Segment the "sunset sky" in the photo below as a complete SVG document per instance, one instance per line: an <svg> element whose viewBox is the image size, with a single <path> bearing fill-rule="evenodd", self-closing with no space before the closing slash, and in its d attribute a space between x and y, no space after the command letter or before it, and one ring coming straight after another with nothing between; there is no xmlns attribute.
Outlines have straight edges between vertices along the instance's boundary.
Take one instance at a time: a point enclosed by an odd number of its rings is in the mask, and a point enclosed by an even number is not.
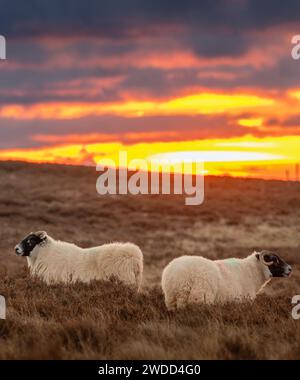
<svg viewBox="0 0 300 380"><path fill-rule="evenodd" d="M295 164L300 161L300 60L293 60L291 56L293 35L300 34L300 2L295 0L278 1L244 0L201 1L195 0L88 0L16 1L0 0L0 35L6 36L7 60L0 61L0 159L77 164L95 163L102 158L116 158L119 150L127 150L129 158L146 158L163 153L174 153L180 158L187 153L203 160L208 173L285 179L288 171L291 179L295 178Z"/></svg>

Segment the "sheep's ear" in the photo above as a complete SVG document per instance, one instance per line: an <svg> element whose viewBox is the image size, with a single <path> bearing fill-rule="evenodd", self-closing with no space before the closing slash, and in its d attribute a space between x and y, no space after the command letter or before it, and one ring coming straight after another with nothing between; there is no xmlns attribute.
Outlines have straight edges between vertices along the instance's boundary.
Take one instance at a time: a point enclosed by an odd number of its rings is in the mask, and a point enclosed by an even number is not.
<svg viewBox="0 0 300 380"><path fill-rule="evenodd" d="M42 240L45 240L47 237L48 236L46 232L44 231L40 231L35 234Z"/></svg>

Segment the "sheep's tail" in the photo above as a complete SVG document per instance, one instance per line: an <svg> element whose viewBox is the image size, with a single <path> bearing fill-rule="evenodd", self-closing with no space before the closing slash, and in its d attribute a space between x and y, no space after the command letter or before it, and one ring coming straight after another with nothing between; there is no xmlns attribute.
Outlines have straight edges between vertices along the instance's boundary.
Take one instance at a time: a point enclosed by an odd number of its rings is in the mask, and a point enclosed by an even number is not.
<svg viewBox="0 0 300 380"><path fill-rule="evenodd" d="M127 272L133 274L133 281L132 285L139 291L141 287L143 274L143 256L142 252L139 247L131 243L128 243L128 248L127 252L129 255L129 259L126 260Z"/></svg>
<svg viewBox="0 0 300 380"><path fill-rule="evenodd" d="M137 291L140 291L142 283L143 273L143 260L139 260L141 261L135 261L134 266L134 272L136 284Z"/></svg>

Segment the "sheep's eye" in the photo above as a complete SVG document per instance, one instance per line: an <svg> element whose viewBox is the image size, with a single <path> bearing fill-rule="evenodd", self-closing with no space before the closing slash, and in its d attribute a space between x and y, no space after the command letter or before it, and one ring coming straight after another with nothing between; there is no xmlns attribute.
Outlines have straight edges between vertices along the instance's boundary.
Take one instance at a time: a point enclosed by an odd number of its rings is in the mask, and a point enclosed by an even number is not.
<svg viewBox="0 0 300 380"><path fill-rule="evenodd" d="M277 256L272 256L271 259L272 259L271 262L272 260L274 264L279 265L280 264L279 260Z"/></svg>

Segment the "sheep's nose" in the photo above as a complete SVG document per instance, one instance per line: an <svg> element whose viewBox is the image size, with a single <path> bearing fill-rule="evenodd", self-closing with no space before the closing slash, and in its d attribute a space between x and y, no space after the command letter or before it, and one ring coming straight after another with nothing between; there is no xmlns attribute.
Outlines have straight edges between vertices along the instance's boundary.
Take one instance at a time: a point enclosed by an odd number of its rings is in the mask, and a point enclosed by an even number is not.
<svg viewBox="0 0 300 380"><path fill-rule="evenodd" d="M15 252L18 256L19 255L22 253L20 248L19 245L16 245L15 248Z"/></svg>
<svg viewBox="0 0 300 380"><path fill-rule="evenodd" d="M292 270L291 266L289 265L287 265L285 269L285 275L288 276L291 274Z"/></svg>

